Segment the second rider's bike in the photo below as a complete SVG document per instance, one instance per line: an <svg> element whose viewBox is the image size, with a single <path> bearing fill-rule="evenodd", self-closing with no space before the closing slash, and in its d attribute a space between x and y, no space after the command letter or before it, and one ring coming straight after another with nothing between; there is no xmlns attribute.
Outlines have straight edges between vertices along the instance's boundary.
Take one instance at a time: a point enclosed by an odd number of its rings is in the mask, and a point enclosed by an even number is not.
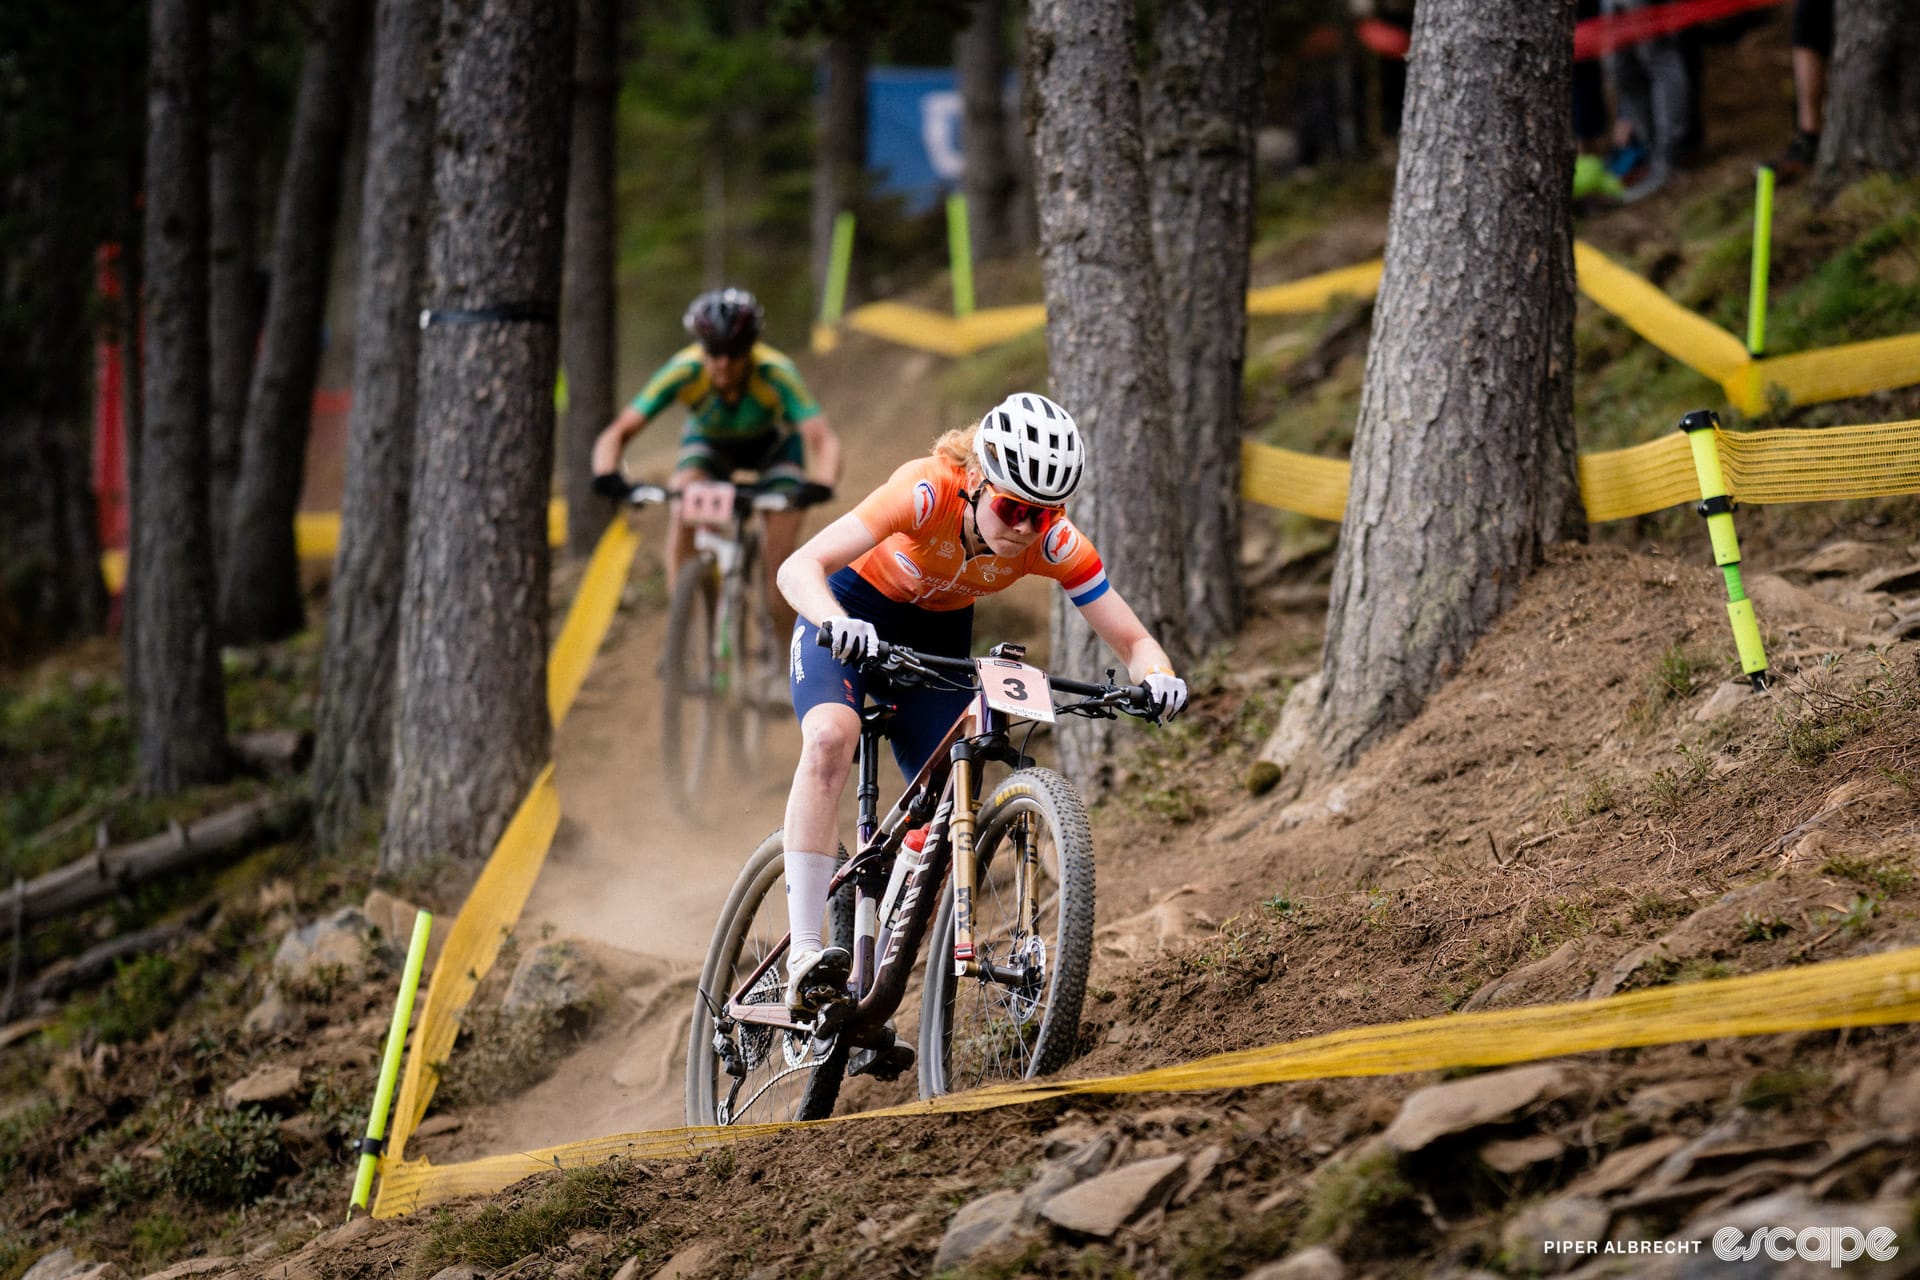
<svg viewBox="0 0 1920 1280"><path fill-rule="evenodd" d="M700 975L689 1043L685 1118L695 1126L815 1119L830 1115L845 1077L867 1073L890 1080L915 1064L916 1056L891 1026L923 942L928 942L918 1033L919 1088L923 1097L1056 1071L1074 1051L1092 944L1094 875L1090 832L1083 803L1071 784L1014 746L1014 720L1052 721L1059 714L1154 717L1146 688L1060 679L1022 662L1020 646L1000 645L985 659L952 659L881 643L864 665L896 684L919 682L971 690L975 695L931 759L883 817L879 813L878 761L894 708L877 695L860 709L858 848L837 870L830 900L830 942L847 948L853 959L848 998L799 1020L785 1006L785 961L789 945L782 834L776 831L750 857L726 901ZM985 784L993 765L1011 770L997 785ZM925 840L916 852L905 837L922 826Z"/></svg>
<svg viewBox="0 0 1920 1280"><path fill-rule="evenodd" d="M695 556L680 568L672 595L661 667L662 768L671 795L684 816L701 821L712 813L720 783L759 780L765 776L761 754L769 719L789 714L784 668L786 637L775 635L764 582L762 532L756 514L803 506L788 485L696 481L676 490L642 484L630 488L626 501L637 508L678 499L680 520L693 530ZM721 759L733 762L733 779L715 777Z"/></svg>

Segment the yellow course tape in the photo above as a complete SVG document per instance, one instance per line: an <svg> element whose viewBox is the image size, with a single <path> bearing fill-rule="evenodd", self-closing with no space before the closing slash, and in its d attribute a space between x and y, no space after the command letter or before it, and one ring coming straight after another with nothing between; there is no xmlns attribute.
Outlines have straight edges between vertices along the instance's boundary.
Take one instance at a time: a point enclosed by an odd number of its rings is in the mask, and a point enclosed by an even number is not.
<svg viewBox="0 0 1920 1280"><path fill-rule="evenodd" d="M402 1160L406 1142L425 1113L437 1082L437 1073L457 1038L460 1014L495 961L504 938L518 918L553 840L561 812L551 763L540 772L494 848L454 922L435 967L410 1048L391 1127L388 1166ZM610 623L638 544L625 519L615 519L599 541L549 658L549 706L556 725L565 718ZM385 1176L374 1212L387 1194Z"/></svg>
<svg viewBox="0 0 1920 1280"><path fill-rule="evenodd" d="M1576 273L1580 290L1651 344L1727 388L1731 398L1734 385L1744 386L1745 373L1752 359L1739 339L1710 321L1673 301L1649 282L1616 263L1584 242L1575 242Z"/></svg>
<svg viewBox="0 0 1920 1280"><path fill-rule="evenodd" d="M1574 244L1578 288L1651 344L1720 385L1729 402L1746 414L1762 413L1776 396L1803 406L1920 383L1920 333L1755 360L1737 336L1669 298L1659 288L1582 241ZM983 309L961 319L906 304L882 301L857 308L846 316L847 327L904 345L950 357L963 357L1044 325L1044 305ZM1248 291L1248 314L1264 315L1312 313L1341 297L1369 298L1377 292L1384 264L1379 259ZM831 329L816 327L813 346L818 352L830 351L838 338Z"/></svg>
<svg viewBox="0 0 1920 1280"><path fill-rule="evenodd" d="M294 527L297 556L302 559L331 560L337 555L341 521L339 512L302 512L295 514ZM127 568L125 551L110 548L102 553L101 564L102 575L109 592L118 594L124 586ZM554 499L549 502L549 546L564 546L567 534L567 512L564 500Z"/></svg>
<svg viewBox="0 0 1920 1280"><path fill-rule="evenodd" d="M1855 959L1790 968L1751 976L1668 986L1592 1001L1447 1016L1347 1030L1123 1076L1023 1083L983 1089L816 1123L966 1113L1074 1095L1201 1091L1340 1077L1374 1076L1466 1067L1492 1067L1564 1055L1699 1040L1920 1021L1920 948ZM423 1160L399 1163L385 1172L376 1217L406 1213L462 1194L491 1193L542 1169L580 1167L613 1158L684 1159L718 1147L802 1126L769 1124L725 1129L701 1127L631 1133L439 1167Z"/></svg>
<svg viewBox="0 0 1920 1280"><path fill-rule="evenodd" d="M579 584L567 618L550 654L548 674L550 714L554 727L559 727L584 682L601 639L605 635L617 608L638 543L626 519L610 521Z"/></svg>

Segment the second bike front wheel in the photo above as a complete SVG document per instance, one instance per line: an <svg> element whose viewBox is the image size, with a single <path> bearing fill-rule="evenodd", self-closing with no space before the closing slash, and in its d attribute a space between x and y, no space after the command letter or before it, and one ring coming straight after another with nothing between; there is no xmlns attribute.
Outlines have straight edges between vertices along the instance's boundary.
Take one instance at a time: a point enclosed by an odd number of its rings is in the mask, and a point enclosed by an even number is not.
<svg viewBox="0 0 1920 1280"><path fill-rule="evenodd" d="M929 942L919 1042L920 1090L923 1097L1049 1074L1067 1063L1075 1048L1092 947L1094 887L1092 841L1083 803L1069 782L1051 770L1032 768L1014 772L993 791L978 815L975 841L977 868L972 918L979 973L957 977L954 972L954 883L949 879Z"/></svg>
<svg viewBox="0 0 1920 1280"><path fill-rule="evenodd" d="M742 869L721 911L696 990L688 1046L685 1110L688 1125L718 1125L822 1119L832 1113L845 1073L850 1044L840 1035L823 1044L802 1033L761 1025L731 1022L721 1016L728 1001L787 935L789 925L784 887L784 840L777 830L761 843ZM854 928L850 884L830 900L824 925L833 944L850 947ZM749 1004L784 1004L786 977L784 954L762 974L743 998ZM726 1063L729 1055L742 1070L738 1089Z"/></svg>
<svg viewBox="0 0 1920 1280"><path fill-rule="evenodd" d="M675 808L690 819L701 820L718 794L709 770L718 745L721 710L717 703L717 678L713 625L720 577L712 559L701 557L687 561L679 570L670 606L661 671L662 768Z"/></svg>

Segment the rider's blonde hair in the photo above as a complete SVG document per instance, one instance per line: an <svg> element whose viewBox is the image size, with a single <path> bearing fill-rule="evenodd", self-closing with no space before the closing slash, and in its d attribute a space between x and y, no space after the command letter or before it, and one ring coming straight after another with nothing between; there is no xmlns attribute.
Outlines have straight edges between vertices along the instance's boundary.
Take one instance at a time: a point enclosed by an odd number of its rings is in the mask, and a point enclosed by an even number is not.
<svg viewBox="0 0 1920 1280"><path fill-rule="evenodd" d="M932 451L933 455L957 467L971 470L974 464L973 445L978 425L974 423L963 427L951 429L943 433L934 443Z"/></svg>

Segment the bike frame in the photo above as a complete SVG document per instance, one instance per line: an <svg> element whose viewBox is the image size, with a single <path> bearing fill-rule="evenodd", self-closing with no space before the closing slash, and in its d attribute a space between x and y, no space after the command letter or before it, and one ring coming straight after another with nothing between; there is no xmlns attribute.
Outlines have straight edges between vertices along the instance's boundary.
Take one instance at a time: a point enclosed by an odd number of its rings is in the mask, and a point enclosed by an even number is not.
<svg viewBox="0 0 1920 1280"><path fill-rule="evenodd" d="M841 1025L859 1045L897 1010L951 865L955 879L954 963L958 976L980 975L1003 981L1020 981L1025 972L993 966L985 973L975 956L971 901L976 887L975 820L984 765L997 760L1017 769L1034 763L1010 745L1010 715L988 705L985 691L976 691L969 707L956 720L924 767L884 816L877 815L880 750L894 709L882 703L862 707L858 760L859 848L831 880L830 895L851 880L855 894L855 935L851 986L856 1002ZM784 938L728 997L726 1015L739 1022L803 1031L816 1029L809 1023L796 1022L784 1005L746 1002L745 997L787 953L791 938ZM1016 866L1016 892L1027 920L1038 913L1037 851L1026 846ZM898 856L908 828L925 823L929 832L920 852L905 862Z"/></svg>
<svg viewBox="0 0 1920 1280"><path fill-rule="evenodd" d="M730 534L721 526L703 523L692 525L696 556L711 559L719 573L719 587L710 635L718 676L718 693L730 693L733 620L736 612L752 607L749 594L755 587L747 579L761 552L761 533L756 520L758 491L754 486L736 485ZM760 603L765 606L764 583Z"/></svg>

